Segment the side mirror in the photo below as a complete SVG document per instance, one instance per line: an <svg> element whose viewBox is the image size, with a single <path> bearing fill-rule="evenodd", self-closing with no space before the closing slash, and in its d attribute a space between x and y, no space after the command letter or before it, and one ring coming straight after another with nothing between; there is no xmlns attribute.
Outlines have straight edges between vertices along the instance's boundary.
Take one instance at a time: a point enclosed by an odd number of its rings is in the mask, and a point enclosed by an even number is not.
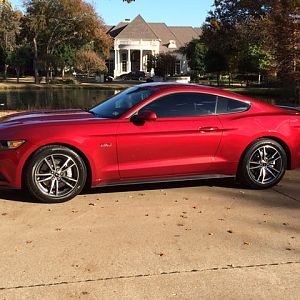
<svg viewBox="0 0 300 300"><path fill-rule="evenodd" d="M155 121L157 120L157 116L155 112L148 110L149 111L144 111L137 114L138 118L144 121Z"/></svg>
<svg viewBox="0 0 300 300"><path fill-rule="evenodd" d="M142 111L144 112L139 112L138 114L131 117L130 121L137 125L142 125L147 121L155 121L157 120L157 116L155 112L151 111Z"/></svg>

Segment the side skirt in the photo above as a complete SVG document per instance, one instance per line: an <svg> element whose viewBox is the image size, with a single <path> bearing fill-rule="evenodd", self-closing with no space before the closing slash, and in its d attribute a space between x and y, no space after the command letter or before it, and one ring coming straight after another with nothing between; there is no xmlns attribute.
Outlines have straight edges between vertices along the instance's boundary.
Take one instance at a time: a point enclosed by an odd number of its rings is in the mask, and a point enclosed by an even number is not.
<svg viewBox="0 0 300 300"><path fill-rule="evenodd" d="M98 185L92 187L99 187L104 186L102 187L111 186L134 185L141 184L161 183L190 181L194 181L206 179L213 179L230 178L234 178L237 176L232 175L212 174L208 175L185 176L178 177L164 178L159 178L143 180L129 181L118 181L102 183Z"/></svg>

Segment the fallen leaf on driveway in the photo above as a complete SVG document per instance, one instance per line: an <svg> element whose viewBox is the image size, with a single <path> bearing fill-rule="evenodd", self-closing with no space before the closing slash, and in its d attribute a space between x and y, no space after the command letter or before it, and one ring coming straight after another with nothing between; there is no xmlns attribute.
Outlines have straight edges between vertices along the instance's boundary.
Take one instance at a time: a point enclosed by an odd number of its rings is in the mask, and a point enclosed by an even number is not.
<svg viewBox="0 0 300 300"><path fill-rule="evenodd" d="M233 231L229 229L229 230L226 231L231 234L233 233Z"/></svg>
<svg viewBox="0 0 300 300"><path fill-rule="evenodd" d="M225 219L221 218L217 220L221 221L225 221Z"/></svg>
<svg viewBox="0 0 300 300"><path fill-rule="evenodd" d="M213 233L208 233L208 235L213 236L215 234Z"/></svg>
<svg viewBox="0 0 300 300"><path fill-rule="evenodd" d="M93 203L89 203L89 206L95 206L95 204Z"/></svg>
<svg viewBox="0 0 300 300"><path fill-rule="evenodd" d="M30 241L26 241L26 244L31 244L32 243L31 239Z"/></svg>
<svg viewBox="0 0 300 300"><path fill-rule="evenodd" d="M5 216L7 215L7 213L3 213L0 215Z"/></svg>
<svg viewBox="0 0 300 300"><path fill-rule="evenodd" d="M177 226L183 226L185 225L181 223L177 223Z"/></svg>
<svg viewBox="0 0 300 300"><path fill-rule="evenodd" d="M61 231L63 229L59 228L56 228L55 231Z"/></svg>
<svg viewBox="0 0 300 300"><path fill-rule="evenodd" d="M283 226L288 226L290 224L283 222L285 223L282 223Z"/></svg>
<svg viewBox="0 0 300 300"><path fill-rule="evenodd" d="M250 242L244 242L244 245L250 245Z"/></svg>

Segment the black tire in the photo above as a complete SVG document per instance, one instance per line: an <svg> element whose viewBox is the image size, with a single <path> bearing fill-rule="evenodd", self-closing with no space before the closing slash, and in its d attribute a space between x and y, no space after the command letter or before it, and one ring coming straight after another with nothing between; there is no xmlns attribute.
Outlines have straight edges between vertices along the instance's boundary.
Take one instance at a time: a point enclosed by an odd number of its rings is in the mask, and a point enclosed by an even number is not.
<svg viewBox="0 0 300 300"><path fill-rule="evenodd" d="M277 142L273 140L269 139L259 139L249 146L241 160L239 167L238 176L239 181L244 185L249 188L256 189L265 189L269 188L278 184L284 175L287 168L287 155L283 147Z"/></svg>
<svg viewBox="0 0 300 300"><path fill-rule="evenodd" d="M38 150L32 157L26 167L24 177L25 187L33 197L41 202L48 203L58 203L67 201L73 198L81 192L85 185L87 177L87 171L85 163L77 153L71 149L67 147L59 145L48 145Z"/></svg>

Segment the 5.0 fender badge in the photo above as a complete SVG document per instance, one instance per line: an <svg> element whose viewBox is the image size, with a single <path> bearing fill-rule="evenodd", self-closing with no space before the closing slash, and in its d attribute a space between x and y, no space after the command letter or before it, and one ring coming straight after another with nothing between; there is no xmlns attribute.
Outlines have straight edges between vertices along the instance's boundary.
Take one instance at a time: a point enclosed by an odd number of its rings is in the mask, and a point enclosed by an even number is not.
<svg viewBox="0 0 300 300"><path fill-rule="evenodd" d="M112 143L104 143L99 145L101 146L99 147L104 148L108 148L112 147Z"/></svg>

